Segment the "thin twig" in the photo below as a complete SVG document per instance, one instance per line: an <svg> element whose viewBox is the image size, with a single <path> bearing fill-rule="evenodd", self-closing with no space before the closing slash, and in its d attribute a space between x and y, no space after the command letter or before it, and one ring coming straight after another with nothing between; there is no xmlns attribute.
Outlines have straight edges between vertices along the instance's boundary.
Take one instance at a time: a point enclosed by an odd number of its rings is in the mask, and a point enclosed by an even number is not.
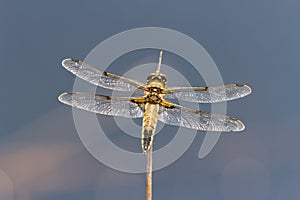
<svg viewBox="0 0 300 200"><path fill-rule="evenodd" d="M148 153L147 153L148 155L147 168L147 172L146 189L146 200L152 200L152 146L151 146Z"/></svg>
<svg viewBox="0 0 300 200"><path fill-rule="evenodd" d="M156 72L158 74L160 74L160 70L162 61L162 57L163 51L160 51L160 53L158 65Z"/></svg>

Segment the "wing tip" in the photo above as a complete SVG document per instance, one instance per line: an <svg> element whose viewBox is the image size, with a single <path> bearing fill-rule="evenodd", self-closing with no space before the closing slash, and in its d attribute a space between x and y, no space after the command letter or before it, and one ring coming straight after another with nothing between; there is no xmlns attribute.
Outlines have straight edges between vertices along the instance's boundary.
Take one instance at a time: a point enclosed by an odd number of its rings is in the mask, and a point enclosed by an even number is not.
<svg viewBox="0 0 300 200"><path fill-rule="evenodd" d="M71 58L66 58L62 60L61 63L62 66L65 66L65 62L74 60Z"/></svg>
<svg viewBox="0 0 300 200"><path fill-rule="evenodd" d="M236 84L236 86L245 88L246 90L244 91L246 91L243 96L243 97L248 95L252 93L252 90L250 86L246 84Z"/></svg>
<svg viewBox="0 0 300 200"><path fill-rule="evenodd" d="M242 121L237 119L236 121L237 123L237 127L236 125L235 129L231 130L234 132L240 132L245 130L245 125Z"/></svg>
<svg viewBox="0 0 300 200"><path fill-rule="evenodd" d="M80 62L81 61L71 58L66 58L62 60L61 63L61 64L64 68L69 69L70 67L74 67L74 64L79 64Z"/></svg>
<svg viewBox="0 0 300 200"><path fill-rule="evenodd" d="M73 93L68 92L64 92L58 96L58 100L62 103L66 104L71 98L71 94Z"/></svg>
<svg viewBox="0 0 300 200"><path fill-rule="evenodd" d="M247 95L248 95L252 93L252 89L249 85L245 84L244 87L248 89L246 96Z"/></svg>

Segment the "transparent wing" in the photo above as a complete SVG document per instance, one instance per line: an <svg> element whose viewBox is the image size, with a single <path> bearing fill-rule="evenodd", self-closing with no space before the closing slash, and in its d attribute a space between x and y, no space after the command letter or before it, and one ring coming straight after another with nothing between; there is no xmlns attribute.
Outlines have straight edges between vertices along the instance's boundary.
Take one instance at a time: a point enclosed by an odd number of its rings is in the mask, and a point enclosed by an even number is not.
<svg viewBox="0 0 300 200"><path fill-rule="evenodd" d="M71 93L67 92L62 94L57 98L63 103L69 105L73 107L96 113L100 114L118 116L126 117L131 118L136 118L143 117L144 105L143 101L144 99L143 97L139 98L127 97L114 97L98 95L94 95L83 93Z"/></svg>
<svg viewBox="0 0 300 200"><path fill-rule="evenodd" d="M204 112L192 109L175 104L163 101L161 104L161 111L158 117L159 120L167 124L173 125L180 126L193 129L207 131L220 131L224 132L237 131L242 131L245 127L243 123L239 120L228 116L217 114Z"/></svg>
<svg viewBox="0 0 300 200"><path fill-rule="evenodd" d="M168 98L172 99L176 97L176 98L187 101L199 103L213 103L227 101L236 99L241 98L251 93L251 89L250 87L246 85L236 84L228 84L220 86L204 87L177 87L169 88L165 90L165 93L167 93L165 98Z"/></svg>
<svg viewBox="0 0 300 200"><path fill-rule="evenodd" d="M62 66L80 78L97 86L99 86L105 88L114 90L132 92L138 89L146 90L146 88L142 85L144 84L134 80L132 80L113 74L107 72L100 69L95 68L88 64L81 61L76 60L69 58L62 60Z"/></svg>

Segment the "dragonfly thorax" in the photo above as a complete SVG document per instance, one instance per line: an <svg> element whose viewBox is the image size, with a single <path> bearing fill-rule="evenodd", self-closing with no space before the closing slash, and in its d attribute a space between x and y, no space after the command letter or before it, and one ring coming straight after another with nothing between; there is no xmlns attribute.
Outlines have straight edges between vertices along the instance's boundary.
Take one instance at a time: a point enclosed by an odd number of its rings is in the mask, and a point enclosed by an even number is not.
<svg viewBox="0 0 300 200"><path fill-rule="evenodd" d="M155 92L150 92L146 95L146 99L148 103L154 104L158 104L162 102L162 98L160 97L159 93Z"/></svg>

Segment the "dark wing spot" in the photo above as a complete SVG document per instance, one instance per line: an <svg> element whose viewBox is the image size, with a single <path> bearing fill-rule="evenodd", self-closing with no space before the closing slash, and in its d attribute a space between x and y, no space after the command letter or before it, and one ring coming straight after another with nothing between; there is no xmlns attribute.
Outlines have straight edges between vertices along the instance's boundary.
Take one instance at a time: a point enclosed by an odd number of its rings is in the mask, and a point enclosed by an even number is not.
<svg viewBox="0 0 300 200"><path fill-rule="evenodd" d="M104 76L108 76L108 74L105 70L103 73Z"/></svg>
<svg viewBox="0 0 300 200"><path fill-rule="evenodd" d="M79 63L79 61L80 60L76 59L71 58L72 61L76 63Z"/></svg>

